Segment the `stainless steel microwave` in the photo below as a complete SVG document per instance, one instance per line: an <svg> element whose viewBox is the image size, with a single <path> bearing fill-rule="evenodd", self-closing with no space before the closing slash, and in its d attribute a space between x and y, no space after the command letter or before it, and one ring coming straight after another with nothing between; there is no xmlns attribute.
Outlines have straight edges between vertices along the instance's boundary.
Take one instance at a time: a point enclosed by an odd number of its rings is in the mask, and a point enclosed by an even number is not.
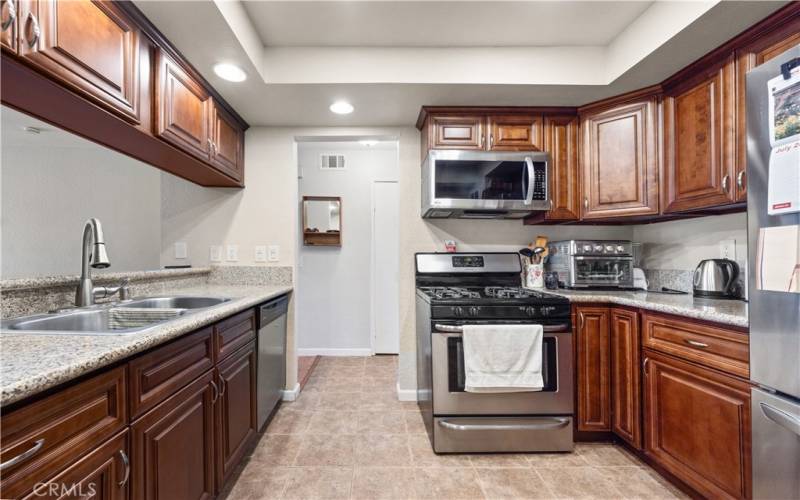
<svg viewBox="0 0 800 500"><path fill-rule="evenodd" d="M461 218L486 219L523 218L535 211L550 210L551 204L548 188L550 168L549 154L541 152L494 152L451 150L431 150L424 162L422 169L422 218Z"/></svg>

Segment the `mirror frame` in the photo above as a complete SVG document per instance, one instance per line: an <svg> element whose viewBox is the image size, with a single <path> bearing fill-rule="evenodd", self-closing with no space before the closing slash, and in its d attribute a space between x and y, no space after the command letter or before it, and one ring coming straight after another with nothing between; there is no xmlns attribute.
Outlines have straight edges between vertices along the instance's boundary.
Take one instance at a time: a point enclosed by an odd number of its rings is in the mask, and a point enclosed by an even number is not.
<svg viewBox="0 0 800 500"><path fill-rule="evenodd" d="M342 243L342 204L341 197L323 196L303 196L302 201L302 210L303 214L301 223L302 225L301 229L303 234L303 244L306 246L335 246L340 247ZM308 215L306 205L307 201L317 201L338 202L339 206L339 232L316 232L306 231Z"/></svg>

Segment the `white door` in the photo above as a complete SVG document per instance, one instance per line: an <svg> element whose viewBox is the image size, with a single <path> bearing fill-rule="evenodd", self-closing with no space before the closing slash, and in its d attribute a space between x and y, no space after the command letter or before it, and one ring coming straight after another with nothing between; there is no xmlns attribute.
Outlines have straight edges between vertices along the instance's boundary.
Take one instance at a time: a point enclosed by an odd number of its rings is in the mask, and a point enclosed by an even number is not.
<svg viewBox="0 0 800 500"><path fill-rule="evenodd" d="M394 181L374 181L372 192L373 215L372 268L372 309L373 351L377 354L399 354L399 214L398 183Z"/></svg>

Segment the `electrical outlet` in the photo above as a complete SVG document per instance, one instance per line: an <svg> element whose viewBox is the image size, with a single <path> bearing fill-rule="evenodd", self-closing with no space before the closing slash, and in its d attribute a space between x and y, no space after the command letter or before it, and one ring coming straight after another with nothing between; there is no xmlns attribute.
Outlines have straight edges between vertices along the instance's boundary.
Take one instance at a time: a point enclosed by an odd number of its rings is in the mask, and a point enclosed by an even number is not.
<svg viewBox="0 0 800 500"><path fill-rule="evenodd" d="M263 245L256 245L254 252L254 258L255 262L267 262L267 247Z"/></svg>
<svg viewBox="0 0 800 500"><path fill-rule="evenodd" d="M211 245L209 251L209 258L211 262L222 262L222 246L218 245Z"/></svg>
<svg viewBox="0 0 800 500"><path fill-rule="evenodd" d="M279 261L280 255L280 247L277 245L270 245L268 248L268 261L272 262L276 262Z"/></svg>
<svg viewBox="0 0 800 500"><path fill-rule="evenodd" d="M725 240L721 240L719 244L720 248L720 256L725 259L736 260L736 241L733 239L727 239Z"/></svg>
<svg viewBox="0 0 800 500"><path fill-rule="evenodd" d="M233 262L238 261L238 245L228 245L227 248L226 257L226 261Z"/></svg>
<svg viewBox="0 0 800 500"><path fill-rule="evenodd" d="M174 245L174 259L186 259L188 251L186 242L176 242Z"/></svg>

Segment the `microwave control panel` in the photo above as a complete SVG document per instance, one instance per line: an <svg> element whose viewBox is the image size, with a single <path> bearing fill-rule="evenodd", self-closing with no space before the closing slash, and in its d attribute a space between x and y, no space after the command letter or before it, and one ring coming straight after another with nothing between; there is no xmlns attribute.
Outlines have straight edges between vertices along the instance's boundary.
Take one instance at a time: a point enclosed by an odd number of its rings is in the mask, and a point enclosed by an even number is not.
<svg viewBox="0 0 800 500"><path fill-rule="evenodd" d="M534 162L533 193L532 200L548 200L547 191L547 164L543 162Z"/></svg>

